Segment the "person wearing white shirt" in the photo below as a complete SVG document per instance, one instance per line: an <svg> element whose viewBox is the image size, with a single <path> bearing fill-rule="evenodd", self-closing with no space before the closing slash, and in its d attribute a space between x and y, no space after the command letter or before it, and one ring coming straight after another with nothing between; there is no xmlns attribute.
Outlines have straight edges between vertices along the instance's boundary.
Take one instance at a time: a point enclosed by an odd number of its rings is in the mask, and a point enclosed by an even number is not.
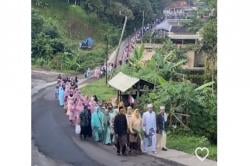
<svg viewBox="0 0 250 166"><path fill-rule="evenodd" d="M154 111L153 110L153 105L151 104L149 104L147 105L148 111L144 112L143 115L143 128L145 136L144 137L144 145L143 152L150 153L148 152L157 153L156 148L156 115Z"/></svg>

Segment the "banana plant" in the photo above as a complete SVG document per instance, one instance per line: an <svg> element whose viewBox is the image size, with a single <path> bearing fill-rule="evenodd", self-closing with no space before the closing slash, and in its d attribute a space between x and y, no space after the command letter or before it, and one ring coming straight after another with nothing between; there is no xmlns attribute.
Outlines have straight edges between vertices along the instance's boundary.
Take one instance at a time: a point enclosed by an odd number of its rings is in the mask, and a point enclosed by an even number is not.
<svg viewBox="0 0 250 166"><path fill-rule="evenodd" d="M206 83L202 85L195 89L195 91L199 91L204 89L204 88L212 86L212 85L216 83L213 81L210 82Z"/></svg>
<svg viewBox="0 0 250 166"><path fill-rule="evenodd" d="M131 61L130 59L129 63L136 71L139 71L143 66L143 62L142 64L141 60L143 57L144 49L144 45L143 45L139 48L137 48L135 49L133 58L131 58Z"/></svg>
<svg viewBox="0 0 250 166"><path fill-rule="evenodd" d="M67 69L75 70L79 70L77 69L80 68L81 65L78 63L78 56L73 56L72 59L66 56L65 58L65 62L67 67Z"/></svg>

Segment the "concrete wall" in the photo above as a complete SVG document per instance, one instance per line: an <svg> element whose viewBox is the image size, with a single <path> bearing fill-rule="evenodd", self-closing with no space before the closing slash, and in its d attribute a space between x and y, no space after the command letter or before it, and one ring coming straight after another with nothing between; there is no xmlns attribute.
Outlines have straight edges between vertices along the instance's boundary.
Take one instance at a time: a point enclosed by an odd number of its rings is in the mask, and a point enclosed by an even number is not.
<svg viewBox="0 0 250 166"><path fill-rule="evenodd" d="M194 60L195 58L194 63L194 67L204 67L204 65L205 61L204 63L205 57L204 56L206 55L202 54L197 54L196 52L195 56Z"/></svg>

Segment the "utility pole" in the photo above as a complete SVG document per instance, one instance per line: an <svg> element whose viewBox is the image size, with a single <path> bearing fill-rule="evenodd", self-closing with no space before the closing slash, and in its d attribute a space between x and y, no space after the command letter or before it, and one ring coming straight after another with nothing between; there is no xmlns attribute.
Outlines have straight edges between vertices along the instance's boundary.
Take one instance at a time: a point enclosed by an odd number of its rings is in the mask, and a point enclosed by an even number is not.
<svg viewBox="0 0 250 166"><path fill-rule="evenodd" d="M152 31L150 35L150 45L151 49L153 49L152 42L152 38L154 31L155 30L150 30ZM153 29L153 28L152 27L152 29Z"/></svg>
<svg viewBox="0 0 250 166"><path fill-rule="evenodd" d="M143 13L142 26L142 34L141 43L143 43L143 37L144 25L144 9L143 11L142 15Z"/></svg>
<svg viewBox="0 0 250 166"><path fill-rule="evenodd" d="M106 84L107 86L108 78L107 80L107 75L108 69L107 71L108 67L107 69L108 56L109 42L108 34L106 34L106 43L107 41L106 45L107 43L106 52L106 70L105 71L106 75L105 73L106 79Z"/></svg>
<svg viewBox="0 0 250 166"><path fill-rule="evenodd" d="M120 49L121 43L125 29L127 21L127 16L125 16L125 19L122 31L118 46L116 54L115 63L116 68L117 66L117 61Z"/></svg>

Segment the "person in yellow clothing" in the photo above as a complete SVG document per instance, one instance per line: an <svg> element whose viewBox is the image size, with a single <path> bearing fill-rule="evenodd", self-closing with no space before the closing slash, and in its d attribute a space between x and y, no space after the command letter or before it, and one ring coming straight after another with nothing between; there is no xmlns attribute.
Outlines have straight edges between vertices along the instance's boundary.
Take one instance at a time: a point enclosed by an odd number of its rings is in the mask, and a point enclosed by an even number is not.
<svg viewBox="0 0 250 166"><path fill-rule="evenodd" d="M141 139L142 123L142 119L140 113L138 109L135 109L133 113L132 112L132 117L130 122L129 125L129 133L130 131L129 139L131 146L131 150L135 152L136 153L141 153Z"/></svg>
<svg viewBox="0 0 250 166"><path fill-rule="evenodd" d="M131 134L131 133L129 129L130 124L131 126L132 114L133 110L132 107L128 106L130 107L127 107L126 118L127 118L128 132L127 139L128 143L127 141L127 145L129 148L129 154L131 152L132 148L132 144L130 140Z"/></svg>

